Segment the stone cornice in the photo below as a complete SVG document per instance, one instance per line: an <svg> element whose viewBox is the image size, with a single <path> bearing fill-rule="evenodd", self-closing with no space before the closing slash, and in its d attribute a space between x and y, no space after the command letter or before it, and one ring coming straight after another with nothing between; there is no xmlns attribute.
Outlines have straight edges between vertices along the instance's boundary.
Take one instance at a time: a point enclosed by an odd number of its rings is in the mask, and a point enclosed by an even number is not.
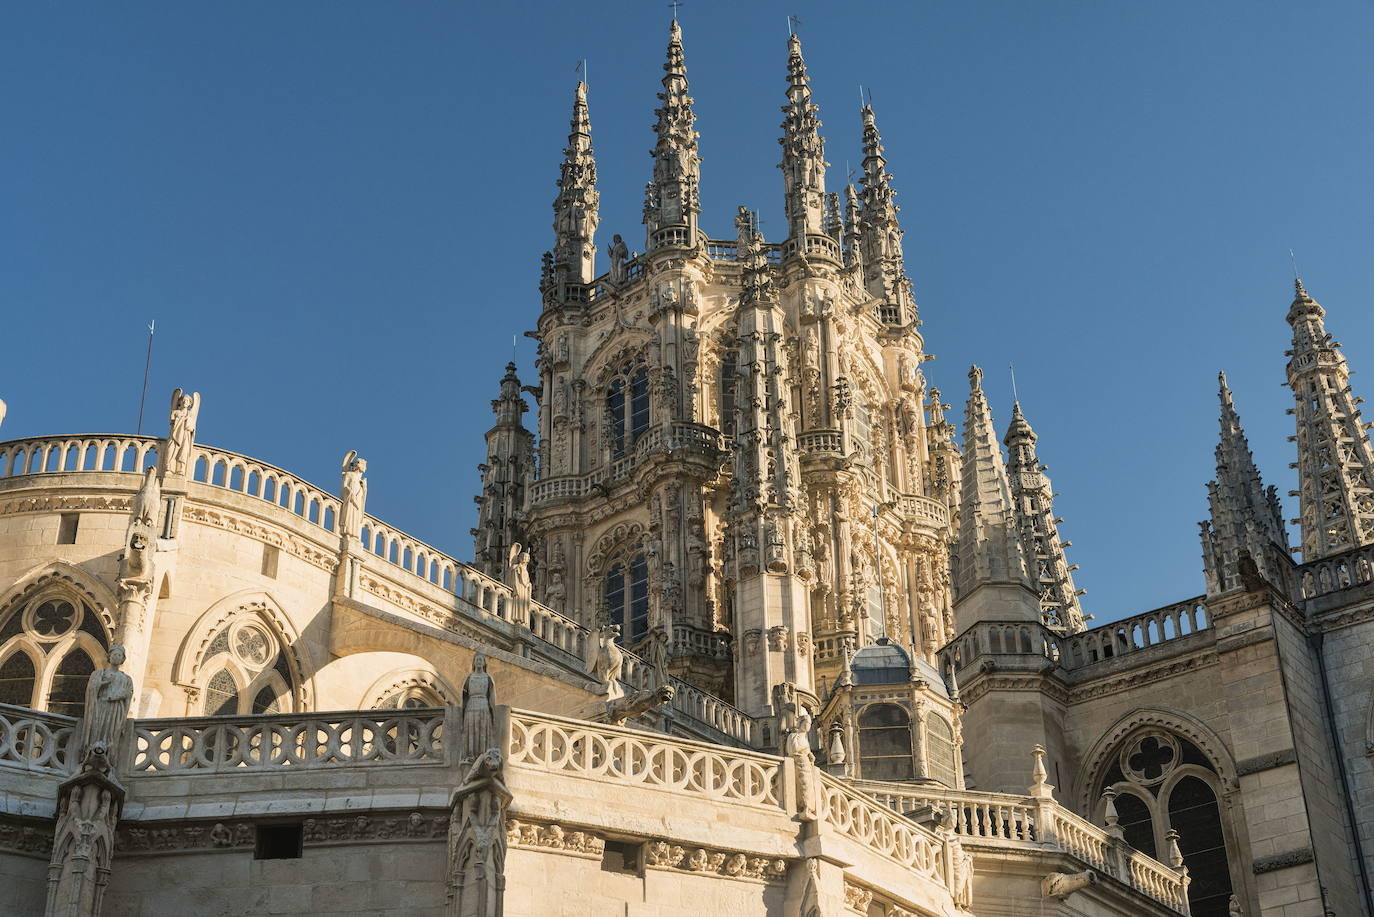
<svg viewBox="0 0 1374 917"><path fill-rule="evenodd" d="M200 524L245 536L276 547L299 559L331 574L338 568L337 552L325 550L315 544L272 525L256 522L218 508L213 508L195 501L188 501L183 511L183 520Z"/></svg>
<svg viewBox="0 0 1374 917"><path fill-rule="evenodd" d="M1181 657L1175 657L1159 664L1097 679L1073 686L1069 692L1069 703L1076 704L1127 691L1214 665L1218 662L1217 651L1211 646L1207 646Z"/></svg>
<svg viewBox="0 0 1374 917"><path fill-rule="evenodd" d="M1303 847L1268 856L1257 858L1252 862L1252 870L1257 875L1314 862L1314 855L1311 847Z"/></svg>
<svg viewBox="0 0 1374 917"><path fill-rule="evenodd" d="M121 822L116 832L118 856L224 850L250 850L255 844L255 820L233 819L224 821ZM447 837L449 813L443 810L416 810L405 813L385 812L361 812L341 817L301 819L303 842L308 846L316 846L382 842L389 843L438 840ZM280 818L263 818L263 822L280 822Z"/></svg>
<svg viewBox="0 0 1374 917"><path fill-rule="evenodd" d="M1258 773L1297 762L1295 749L1289 748L1241 760L1236 763L1236 773L1238 777L1250 775Z"/></svg>

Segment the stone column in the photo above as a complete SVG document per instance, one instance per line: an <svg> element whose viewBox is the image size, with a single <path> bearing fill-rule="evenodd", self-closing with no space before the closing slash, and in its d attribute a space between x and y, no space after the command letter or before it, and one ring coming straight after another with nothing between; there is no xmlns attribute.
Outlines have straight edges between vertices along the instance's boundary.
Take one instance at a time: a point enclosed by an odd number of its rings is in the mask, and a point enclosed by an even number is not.
<svg viewBox="0 0 1374 917"><path fill-rule="evenodd" d="M48 872L48 891L44 917L99 917L111 869L116 827L125 793L113 776L106 746L97 743L88 753L80 774L61 785L52 856Z"/></svg>

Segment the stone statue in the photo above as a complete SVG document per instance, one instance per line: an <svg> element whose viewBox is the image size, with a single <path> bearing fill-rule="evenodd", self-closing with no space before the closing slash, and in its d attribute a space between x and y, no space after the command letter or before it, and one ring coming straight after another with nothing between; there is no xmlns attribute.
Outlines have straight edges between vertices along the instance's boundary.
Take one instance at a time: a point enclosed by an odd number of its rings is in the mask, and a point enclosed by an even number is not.
<svg viewBox="0 0 1374 917"><path fill-rule="evenodd" d="M668 668L669 660L669 635L666 627L658 627L650 634L647 652L649 665L653 672L655 684L661 686L668 685L670 676Z"/></svg>
<svg viewBox="0 0 1374 917"><path fill-rule="evenodd" d="M1237 896L1233 895L1229 898L1227 917L1245 917L1244 911Z"/></svg>
<svg viewBox="0 0 1374 917"><path fill-rule="evenodd" d="M344 457L341 470L341 506L339 522L339 532L343 538L356 538L360 536L365 514L367 483L364 476L366 472L366 461L359 457L356 451L350 450Z"/></svg>
<svg viewBox="0 0 1374 917"><path fill-rule="evenodd" d="M0 400L0 424L3 424L4 419L6 415L7 408L5 402L2 400Z"/></svg>
<svg viewBox="0 0 1374 917"><path fill-rule="evenodd" d="M131 677L119 669L126 657L124 646L116 644L109 650L107 667L95 670L89 678L86 689L84 713L80 728L79 756L83 759L88 751L97 745L104 746L112 757L116 755L122 733L124 729L133 694L133 683Z"/></svg>
<svg viewBox="0 0 1374 917"><path fill-rule="evenodd" d="M200 407L200 393L186 393L178 387L172 394L169 419L169 432L164 444L160 458L160 471L164 474L185 475L188 471Z"/></svg>
<svg viewBox="0 0 1374 917"><path fill-rule="evenodd" d="M566 598L566 586L562 570L554 569L549 571L547 584L545 590L545 603L550 607L561 612L565 608Z"/></svg>
<svg viewBox="0 0 1374 917"><path fill-rule="evenodd" d="M504 759L500 749L490 748L476 755L463 782L454 794L450 819L447 886L447 914L451 917L502 917L505 887L504 864L507 843L506 812L513 796L503 780Z"/></svg>
<svg viewBox="0 0 1374 917"><path fill-rule="evenodd" d="M515 543L509 548L506 576L507 585L511 588L513 599L512 620L522 624L528 622L532 588L529 571L530 555L529 551L519 543Z"/></svg>
<svg viewBox="0 0 1374 917"><path fill-rule="evenodd" d="M494 715L494 685L491 676L487 674L487 657L479 652L473 659L472 671L465 679L462 690L463 718L463 743L462 762L475 761L488 749L493 746L495 728Z"/></svg>
<svg viewBox="0 0 1374 917"><path fill-rule="evenodd" d="M621 631L620 625L609 624L600 628L598 635L597 653L592 665L592 673L600 684L599 693L612 700L624 695L619 683L623 667L624 655L617 641Z"/></svg>
<svg viewBox="0 0 1374 917"><path fill-rule="evenodd" d="M156 533L161 511L161 484L156 467L149 467L145 472L144 483L133 498L130 527L143 526Z"/></svg>
<svg viewBox="0 0 1374 917"><path fill-rule="evenodd" d="M769 523L765 529L765 538L766 562L768 569L772 572L783 572L787 570L786 555L786 547L782 533L776 523Z"/></svg>
<svg viewBox="0 0 1374 917"><path fill-rule="evenodd" d="M616 234L609 249L609 255L611 260L610 279L613 283L622 284L627 280L627 266L628 250L621 236Z"/></svg>
<svg viewBox="0 0 1374 917"><path fill-rule="evenodd" d="M787 733L783 743L783 753L794 760L797 783L798 816L805 820L815 820L817 813L815 759L810 744L809 734L811 726L811 715L803 709L797 713L795 728Z"/></svg>
<svg viewBox="0 0 1374 917"><path fill-rule="evenodd" d="M632 692L624 696L604 703L600 719L612 725L620 725L633 717L670 702L675 695L675 688L669 684L660 684L654 688Z"/></svg>

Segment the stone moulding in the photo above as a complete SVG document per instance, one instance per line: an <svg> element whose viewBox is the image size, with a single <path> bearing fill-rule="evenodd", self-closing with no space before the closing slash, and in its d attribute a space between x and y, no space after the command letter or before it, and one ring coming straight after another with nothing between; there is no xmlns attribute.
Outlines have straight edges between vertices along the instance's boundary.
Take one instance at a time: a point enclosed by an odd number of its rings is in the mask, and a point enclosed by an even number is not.
<svg viewBox="0 0 1374 917"><path fill-rule="evenodd" d="M554 823L538 823L511 818L507 820L507 836L509 845L513 847L544 850L589 859L601 860L605 849L605 839L587 830L574 827L567 827Z"/></svg>
<svg viewBox="0 0 1374 917"><path fill-rule="evenodd" d="M54 835L54 822L50 819L37 819L25 818L7 814L0 814L0 850L22 854L32 854L36 858L40 857L45 860L51 855Z"/></svg>
<svg viewBox="0 0 1374 917"><path fill-rule="evenodd" d="M654 840L649 843L645 852L645 864L647 868L681 871L768 882L783 882L787 872L787 859L752 855L740 852L688 845L678 845L666 840Z"/></svg>
<svg viewBox="0 0 1374 917"><path fill-rule="evenodd" d="M66 496L53 494L52 495L20 497L0 502L0 516L28 513L45 513L67 511L104 511L125 514L130 511L132 500L128 497L106 496Z"/></svg>
<svg viewBox="0 0 1374 917"><path fill-rule="evenodd" d="M1314 855L1311 847L1303 847L1264 857L1256 858L1252 863L1252 871L1257 875L1314 862Z"/></svg>
<svg viewBox="0 0 1374 917"><path fill-rule="evenodd" d="M237 515L188 501L183 512L183 520L198 523L248 537L273 546L332 575L339 564L337 554L320 548L292 535L284 535L277 527L255 523Z"/></svg>
<svg viewBox="0 0 1374 917"><path fill-rule="evenodd" d="M1255 774L1296 762L1296 753L1294 748L1286 749L1242 760L1236 763L1236 776L1241 777Z"/></svg>
<svg viewBox="0 0 1374 917"><path fill-rule="evenodd" d="M255 845L257 820L236 819L227 821L206 821L189 824L181 822L136 822L120 825L116 833L116 856L206 851L249 850ZM437 841L446 837L449 817L445 810L414 810L406 813L375 813L326 818L306 818L301 820L303 841L307 846L382 842L386 843ZM281 817L263 818L261 823L281 823Z"/></svg>

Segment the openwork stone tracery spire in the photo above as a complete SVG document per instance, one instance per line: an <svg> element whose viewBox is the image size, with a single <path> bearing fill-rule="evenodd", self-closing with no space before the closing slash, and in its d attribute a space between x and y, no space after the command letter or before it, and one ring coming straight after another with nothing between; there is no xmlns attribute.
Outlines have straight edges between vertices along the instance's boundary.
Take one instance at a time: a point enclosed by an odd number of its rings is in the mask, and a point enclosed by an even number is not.
<svg viewBox="0 0 1374 917"><path fill-rule="evenodd" d="M1306 291L1300 279L1295 281L1296 294L1286 318L1293 330L1293 344L1287 369L1287 383L1294 395L1297 431L1302 560L1311 561L1374 541L1374 453L1349 383L1350 371L1338 344L1324 328L1324 310Z"/></svg>
<svg viewBox="0 0 1374 917"><path fill-rule="evenodd" d="M662 85L664 90L657 95L662 104L656 111L653 179L647 187L644 217L647 236L646 247L650 251L665 245L692 247L696 245L699 204L700 161L692 100L689 94L680 27L675 18L671 25Z"/></svg>
<svg viewBox="0 0 1374 917"><path fill-rule="evenodd" d="M784 151L780 165L785 181L785 208L789 229L789 240L802 245L791 250L806 253L805 241L808 236L820 236L827 233L825 179L824 143L819 133L818 107L812 101L811 88L798 37L794 34L788 38L788 104L782 108L785 118L782 124L783 136L779 141Z"/></svg>
<svg viewBox="0 0 1374 917"><path fill-rule="evenodd" d="M591 140L586 84L579 81L575 91L569 139L557 184L560 191L553 202L555 241L553 256L554 279L563 283L590 284L595 274L595 254L594 235L599 222L598 208L599 194L596 188L596 167Z"/></svg>
<svg viewBox="0 0 1374 917"><path fill-rule="evenodd" d="M474 565L490 576L505 578L510 546L525 541L521 516L524 505L526 488L534 473L533 435L524 427L523 414L528 410L514 362L508 364L501 382L499 396L491 402L497 423L486 433L487 459L479 468L482 474L482 494L474 499L479 505L478 525L472 532L476 539Z"/></svg>
<svg viewBox="0 0 1374 917"><path fill-rule="evenodd" d="M1208 594L1218 594L1239 585L1238 560L1241 551L1248 551L1266 581L1280 583L1279 572L1274 566L1273 547L1286 555L1289 549L1276 487L1264 487L1238 416L1224 372L1219 374L1220 420L1220 439L1216 449L1216 479L1208 484L1209 520L1200 523Z"/></svg>
<svg viewBox="0 0 1374 917"><path fill-rule="evenodd" d="M885 324L906 324L916 319L916 309L910 281L906 274L901 240L902 234L897 218L898 209L895 204L882 144L871 105L862 108L864 153L859 235L863 262L863 284L871 295L883 300L882 319Z"/></svg>
<svg viewBox="0 0 1374 917"><path fill-rule="evenodd" d="M1067 563L1064 550L1068 545L1060 540L1053 508L1053 493L1050 481L1037 456L1035 446L1038 438L1023 414L1018 401L1014 403L1012 419L1004 440L1008 450L1008 467L1011 495L1023 550L1033 582L1039 593L1042 623L1070 634L1084 629L1084 617L1072 576L1073 567Z"/></svg>

